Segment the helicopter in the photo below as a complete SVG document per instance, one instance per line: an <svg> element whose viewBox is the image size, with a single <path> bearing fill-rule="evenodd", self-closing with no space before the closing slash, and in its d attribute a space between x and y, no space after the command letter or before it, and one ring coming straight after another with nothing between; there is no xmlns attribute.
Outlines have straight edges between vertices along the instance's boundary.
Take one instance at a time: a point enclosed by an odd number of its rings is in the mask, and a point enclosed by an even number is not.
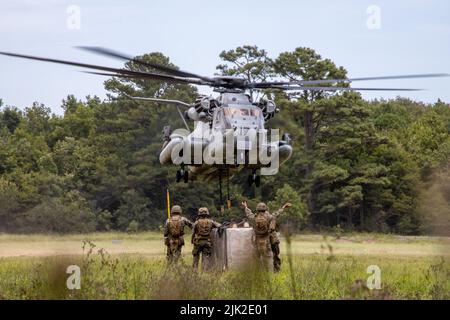
<svg viewBox="0 0 450 320"><path fill-rule="evenodd" d="M175 105L186 128L173 130L170 126L163 127L163 145L159 157L161 165L175 165L180 168L176 173L176 182L187 182L196 180L211 181L219 181L220 192L222 196L222 180L226 179L229 189L229 179L244 169L250 171L247 184L259 187L261 183L261 173L276 174L279 166L285 163L293 153L290 136L287 132L268 139L265 123L280 111L274 101L264 98L254 102L248 91L253 90L275 89L285 91L408 91L414 91L422 89L396 88L371 88L346 86L355 81L442 77L450 76L445 73L418 74L339 79L328 79L285 81L266 81L252 82L240 77L232 76L217 76L209 77L143 60L107 48L82 46L77 48L93 53L134 63L150 68L156 72L138 71L20 54L8 52L0 52L1 55L20 58L62 64L93 70L85 72L97 75L115 77L153 80L162 82L187 84L211 87L219 96L199 96L197 100L191 103L181 101L155 98L126 96L136 102L145 101L160 104ZM194 121L194 131L190 130L187 121ZM216 161L207 161L204 154L211 156Z"/></svg>
<svg viewBox="0 0 450 320"><path fill-rule="evenodd" d="M261 177L257 172L259 170L268 174L277 172L277 168L291 157L293 151L288 133L284 133L280 139L278 135L269 142L264 134L268 132L264 126L265 121L274 116L278 109L273 101L264 99L256 103L252 101L251 96L242 91L229 89L220 91L219 97L205 96L201 97L191 104L181 101L129 96L130 99L172 104L187 108L184 112L179 112L187 130L172 130L169 125L163 128L164 142L159 158L161 164L179 164L180 168L176 175L176 181L200 180L205 181L221 181L223 177L228 180L243 169L248 169L252 172L248 177L248 184L260 187ZM190 132L186 120L195 121L194 131ZM218 155L213 160L208 162L205 158L209 155ZM267 155L265 162L263 154ZM274 170L264 170L273 167Z"/></svg>

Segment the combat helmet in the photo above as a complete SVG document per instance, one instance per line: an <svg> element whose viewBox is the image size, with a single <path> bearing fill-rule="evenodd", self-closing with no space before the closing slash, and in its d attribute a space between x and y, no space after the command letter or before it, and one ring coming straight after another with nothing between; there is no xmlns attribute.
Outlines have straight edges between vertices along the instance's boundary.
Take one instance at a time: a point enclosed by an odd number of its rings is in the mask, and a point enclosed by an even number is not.
<svg viewBox="0 0 450 320"><path fill-rule="evenodd" d="M177 214L181 215L182 211L181 207L179 205L175 205L173 206L172 206L171 210L171 214Z"/></svg>
<svg viewBox="0 0 450 320"><path fill-rule="evenodd" d="M204 207L200 207L202 208L199 208L198 212L198 216L209 216L209 212L208 208Z"/></svg>
<svg viewBox="0 0 450 320"><path fill-rule="evenodd" d="M267 205L265 203L261 202L257 204L256 209L259 212L263 212L267 211Z"/></svg>

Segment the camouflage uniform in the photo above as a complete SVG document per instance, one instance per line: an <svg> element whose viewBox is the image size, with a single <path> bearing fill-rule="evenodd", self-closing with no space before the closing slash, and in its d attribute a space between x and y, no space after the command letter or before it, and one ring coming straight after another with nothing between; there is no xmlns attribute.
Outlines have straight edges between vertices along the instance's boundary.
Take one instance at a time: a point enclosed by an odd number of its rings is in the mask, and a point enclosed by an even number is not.
<svg viewBox="0 0 450 320"><path fill-rule="evenodd" d="M257 206L257 213L253 213L248 207L245 208L245 212L248 219L253 222L254 233L254 244L258 258L266 268L270 262L270 252L272 252L273 258L273 262L274 272L279 272L281 265L281 259L279 258L280 250L279 245L280 241L276 231L276 219L284 210L280 209L273 214L270 214L267 210L267 206L263 203L259 203Z"/></svg>
<svg viewBox="0 0 450 320"><path fill-rule="evenodd" d="M183 239L185 225L192 229L194 224L186 218L181 215L182 211L180 206L174 205L171 210L171 216L166 221L164 231L164 236L165 244L167 247L167 260L169 264L178 262L181 255L182 246L184 245L184 237Z"/></svg>
<svg viewBox="0 0 450 320"><path fill-rule="evenodd" d="M280 271L281 265L281 260L279 256L280 254L280 246L279 248L280 241L278 236L276 222L276 218L283 213L284 209L280 208L275 212L271 214L273 218L271 222L270 242L273 255L273 263L274 271L276 272Z"/></svg>
<svg viewBox="0 0 450 320"><path fill-rule="evenodd" d="M200 258L200 253L202 256L202 270L208 270L210 266L210 258L212 253L211 232L213 228L219 228L222 226L220 224L212 220L209 216L209 210L206 208L200 208L198 214L199 218L197 220L194 224L192 238L192 242L194 246L192 253L193 255L193 269L197 271Z"/></svg>

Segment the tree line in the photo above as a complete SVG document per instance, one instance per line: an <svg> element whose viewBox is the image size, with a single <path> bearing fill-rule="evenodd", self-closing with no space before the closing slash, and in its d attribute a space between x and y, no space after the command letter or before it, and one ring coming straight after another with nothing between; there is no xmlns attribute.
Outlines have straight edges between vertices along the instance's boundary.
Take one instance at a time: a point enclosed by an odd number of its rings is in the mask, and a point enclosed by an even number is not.
<svg viewBox="0 0 450 320"><path fill-rule="evenodd" d="M117 230L132 232L159 228L166 215L166 187L171 189L172 202L181 204L186 215L194 218L199 206L207 206L220 221L243 218L239 202L247 197L251 205L264 200L273 209L288 200L294 205L280 223L288 223L297 230L335 229L400 233L404 234L445 233L450 227L450 106L439 100L431 105L403 98L366 101L358 93L348 92L329 93L321 91L278 92L274 90L251 93L254 98L265 96L275 100L281 111L266 125L290 133L295 153L276 176L264 176L259 190L246 185L247 171L233 178L230 188L232 208L221 210L218 200L218 184L197 182L176 184L174 180L176 168L160 166L158 156L162 146L162 127L170 123L174 129L184 126L174 107L144 102L133 102L125 95L134 95L193 101L198 95L197 89L191 85L170 84L144 80L110 78L103 83L109 95L105 101L91 96L80 99L70 94L62 102L63 115L54 115L49 107L37 102L23 109L5 105L0 99L0 232L50 232L63 233ZM298 48L272 59L266 51L254 46L243 46L220 53L221 64L216 67L220 74L246 77L249 81L273 79L306 80L346 78L346 70L309 48ZM148 53L138 58L177 68L162 53ZM153 71L129 61L124 67L133 70Z"/></svg>

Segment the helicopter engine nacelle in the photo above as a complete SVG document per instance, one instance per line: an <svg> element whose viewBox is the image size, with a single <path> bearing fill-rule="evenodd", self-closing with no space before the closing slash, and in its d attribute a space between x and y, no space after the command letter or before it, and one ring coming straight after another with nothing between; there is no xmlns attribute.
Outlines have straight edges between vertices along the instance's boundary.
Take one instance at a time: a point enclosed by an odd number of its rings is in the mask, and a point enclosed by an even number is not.
<svg viewBox="0 0 450 320"><path fill-rule="evenodd" d="M201 110L200 111L195 108L196 107L191 107L185 112L186 118L187 118L194 121L199 121L203 120L209 116L207 113Z"/></svg>
<svg viewBox="0 0 450 320"><path fill-rule="evenodd" d="M258 106L262 111L265 119L267 120L271 118L275 115L275 113L279 111L279 110L276 106L275 102L271 100L263 99L259 102Z"/></svg>
<svg viewBox="0 0 450 320"><path fill-rule="evenodd" d="M194 121L199 121L200 119L200 114L196 109L195 107L190 107L185 113L187 118Z"/></svg>
<svg viewBox="0 0 450 320"><path fill-rule="evenodd" d="M196 100L193 107L190 108L187 112L187 117L195 121L209 119L207 118L212 119L213 114L214 110L218 105L217 101L209 96L205 96L200 98Z"/></svg>
<svg viewBox="0 0 450 320"><path fill-rule="evenodd" d="M209 97L203 97L201 98L196 100L196 101L193 106L186 111L186 117L192 120L197 121L203 120L209 117L211 118L213 113L213 109L216 105L215 104L215 100L214 100Z"/></svg>

